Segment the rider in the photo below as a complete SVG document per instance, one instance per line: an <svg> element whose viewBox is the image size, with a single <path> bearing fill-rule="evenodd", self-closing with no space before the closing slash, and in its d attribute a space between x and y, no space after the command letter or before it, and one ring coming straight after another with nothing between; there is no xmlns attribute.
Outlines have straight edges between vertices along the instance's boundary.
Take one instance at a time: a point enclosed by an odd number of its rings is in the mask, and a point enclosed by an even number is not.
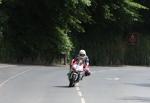
<svg viewBox="0 0 150 103"><path fill-rule="evenodd" d="M78 55L72 60L70 65L70 69L75 69L75 65L73 65L81 60L83 61L83 66L84 64L83 69L85 72L85 76L89 76L91 73L89 69L89 59L87 55L86 56L86 51L84 50L80 50Z"/></svg>

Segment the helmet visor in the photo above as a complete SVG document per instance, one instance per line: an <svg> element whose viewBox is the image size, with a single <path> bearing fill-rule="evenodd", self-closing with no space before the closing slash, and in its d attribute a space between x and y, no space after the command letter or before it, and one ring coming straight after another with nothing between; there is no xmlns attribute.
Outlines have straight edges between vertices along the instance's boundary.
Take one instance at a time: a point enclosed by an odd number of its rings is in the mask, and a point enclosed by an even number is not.
<svg viewBox="0 0 150 103"><path fill-rule="evenodd" d="M84 54L80 54L81 57L84 57L86 55Z"/></svg>

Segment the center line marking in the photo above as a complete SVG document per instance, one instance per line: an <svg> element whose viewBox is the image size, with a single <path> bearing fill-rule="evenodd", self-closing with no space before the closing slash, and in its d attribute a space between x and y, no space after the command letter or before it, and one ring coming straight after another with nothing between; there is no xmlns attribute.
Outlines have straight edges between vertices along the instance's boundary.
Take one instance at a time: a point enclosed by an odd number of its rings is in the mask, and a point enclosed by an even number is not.
<svg viewBox="0 0 150 103"><path fill-rule="evenodd" d="M75 90L80 91L80 88L78 87L75 88L77 89Z"/></svg>
<svg viewBox="0 0 150 103"><path fill-rule="evenodd" d="M86 103L82 93L79 86L79 83L76 84L76 88L79 98L80 96L81 103Z"/></svg>
<svg viewBox="0 0 150 103"><path fill-rule="evenodd" d="M82 93L79 91L78 90L78 94L81 98L82 97Z"/></svg>
<svg viewBox="0 0 150 103"><path fill-rule="evenodd" d="M76 86L79 86L79 83L77 83Z"/></svg>
<svg viewBox="0 0 150 103"><path fill-rule="evenodd" d="M85 100L82 96L81 101L81 103L85 103Z"/></svg>

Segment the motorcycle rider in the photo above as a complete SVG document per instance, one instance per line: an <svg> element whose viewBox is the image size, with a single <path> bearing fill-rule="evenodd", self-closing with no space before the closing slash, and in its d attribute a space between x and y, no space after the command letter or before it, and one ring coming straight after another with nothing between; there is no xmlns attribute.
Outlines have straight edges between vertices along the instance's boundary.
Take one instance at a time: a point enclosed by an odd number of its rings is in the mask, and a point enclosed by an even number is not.
<svg viewBox="0 0 150 103"><path fill-rule="evenodd" d="M83 65L84 74L85 76L89 76L91 73L89 69L89 59L87 55L86 56L86 51L84 50L80 50L78 55L73 59L72 60L70 65L70 69L71 69L75 70L76 68L76 63L77 63L81 60L84 66Z"/></svg>

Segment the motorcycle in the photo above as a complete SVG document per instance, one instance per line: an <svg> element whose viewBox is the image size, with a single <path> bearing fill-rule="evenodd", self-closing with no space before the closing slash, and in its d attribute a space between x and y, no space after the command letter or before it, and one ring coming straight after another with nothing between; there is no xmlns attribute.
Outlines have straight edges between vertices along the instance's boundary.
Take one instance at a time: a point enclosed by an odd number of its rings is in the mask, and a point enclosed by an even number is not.
<svg viewBox="0 0 150 103"><path fill-rule="evenodd" d="M83 79L85 72L84 74L83 66L84 66L82 62L82 60L77 63L74 63L72 67L71 66L71 70L69 74L68 72L69 86L70 87L74 87L76 83L78 83L81 79L82 81L82 77Z"/></svg>

